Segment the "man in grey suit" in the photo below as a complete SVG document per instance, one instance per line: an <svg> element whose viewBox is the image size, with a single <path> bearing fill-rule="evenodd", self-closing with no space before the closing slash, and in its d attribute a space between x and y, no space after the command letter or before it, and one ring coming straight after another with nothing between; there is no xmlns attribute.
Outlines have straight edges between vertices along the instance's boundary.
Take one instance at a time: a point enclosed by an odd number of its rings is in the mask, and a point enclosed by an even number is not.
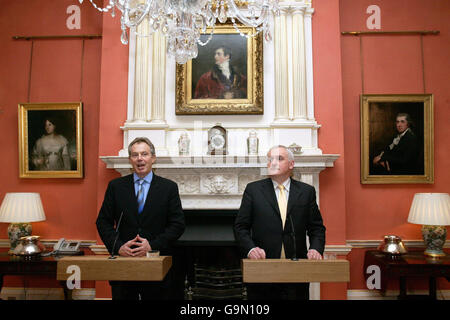
<svg viewBox="0 0 450 320"><path fill-rule="evenodd" d="M244 192L240 208L235 221L235 235L245 257L252 259L277 259L281 258L322 259L325 243L325 229L321 215L316 202L316 196L314 187L291 178L294 162L294 157L291 151L283 146L275 146L268 151L268 178L254 182L248 184ZM309 283L299 284L251 284L247 286L249 299L309 299ZM308 250L306 243L306 235L308 235L310 245Z"/></svg>

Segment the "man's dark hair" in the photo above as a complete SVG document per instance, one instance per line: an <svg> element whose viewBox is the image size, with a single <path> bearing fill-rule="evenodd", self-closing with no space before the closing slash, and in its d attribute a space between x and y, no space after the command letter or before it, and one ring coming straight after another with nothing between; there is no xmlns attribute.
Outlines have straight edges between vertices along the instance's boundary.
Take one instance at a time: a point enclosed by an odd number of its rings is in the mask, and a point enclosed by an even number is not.
<svg viewBox="0 0 450 320"><path fill-rule="evenodd" d="M44 132L45 130L45 126L47 121L48 121L52 124L53 124L55 128L54 127L54 132L56 133L60 132L58 131L59 127L59 121L57 117L53 116L48 116L43 118L43 122Z"/></svg>
<svg viewBox="0 0 450 320"><path fill-rule="evenodd" d="M230 48L225 46L218 46L214 51L215 53L218 49L222 49L224 53L224 56L229 56L230 61L232 57L232 52Z"/></svg>
<svg viewBox="0 0 450 320"><path fill-rule="evenodd" d="M407 113L398 113L396 117L396 119L399 117L405 117L405 118L408 123L408 127L412 128L413 126L414 128L414 123L411 118L409 114Z"/></svg>
<svg viewBox="0 0 450 320"><path fill-rule="evenodd" d="M131 155L131 149L134 144L139 143L145 143L150 147L150 151L152 155L152 156L156 156L155 149L154 145L153 144L148 138L144 137L137 137L129 144L128 149L128 153L130 157Z"/></svg>

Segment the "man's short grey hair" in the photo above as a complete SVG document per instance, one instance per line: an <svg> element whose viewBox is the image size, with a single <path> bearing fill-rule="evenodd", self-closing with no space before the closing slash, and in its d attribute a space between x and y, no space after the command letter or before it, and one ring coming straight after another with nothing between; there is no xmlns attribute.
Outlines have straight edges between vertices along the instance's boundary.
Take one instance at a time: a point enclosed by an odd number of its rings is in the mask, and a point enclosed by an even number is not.
<svg viewBox="0 0 450 320"><path fill-rule="evenodd" d="M152 155L152 156L156 156L155 149L154 145L152 143L148 138L144 137L137 137L129 144L128 149L128 153L130 157L131 155L131 150L133 145L137 143L145 143L150 147L150 151Z"/></svg>
<svg viewBox="0 0 450 320"><path fill-rule="evenodd" d="M290 161L294 161L294 155L292 151L285 146L283 145L276 145L272 147L271 147L267 153L267 155L269 155L273 149L280 148L284 148L287 152L288 156L288 160Z"/></svg>

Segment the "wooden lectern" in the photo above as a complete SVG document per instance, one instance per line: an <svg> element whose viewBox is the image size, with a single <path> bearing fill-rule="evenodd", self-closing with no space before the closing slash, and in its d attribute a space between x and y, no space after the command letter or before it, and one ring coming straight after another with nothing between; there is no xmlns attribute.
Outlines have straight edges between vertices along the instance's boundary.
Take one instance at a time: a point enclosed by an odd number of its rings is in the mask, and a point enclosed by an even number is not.
<svg viewBox="0 0 450 320"><path fill-rule="evenodd" d="M287 259L261 259L256 260L248 259L242 259L243 283L291 283L314 282L350 282L349 261L345 260L313 260L301 259L294 261Z"/></svg>
<svg viewBox="0 0 450 320"><path fill-rule="evenodd" d="M172 261L172 256L146 257L116 257L116 259L109 259L107 255L99 256L78 256L64 257L59 260L57 264L57 280L65 280L73 274L73 270L68 272L68 267L74 265L79 267L81 280L98 280L121 281L162 281L171 267Z"/></svg>

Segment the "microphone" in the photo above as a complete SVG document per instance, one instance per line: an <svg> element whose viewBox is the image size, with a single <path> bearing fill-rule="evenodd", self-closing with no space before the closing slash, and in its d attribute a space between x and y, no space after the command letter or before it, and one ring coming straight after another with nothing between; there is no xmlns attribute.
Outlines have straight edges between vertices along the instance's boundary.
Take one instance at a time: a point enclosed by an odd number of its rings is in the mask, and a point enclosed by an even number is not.
<svg viewBox="0 0 450 320"><path fill-rule="evenodd" d="M107 259L116 259L115 255L114 257L114 252L115 246L119 236L119 232L118 232L120 225L121 220L123 215L123 211L122 211L120 216L115 230L116 234L115 241L114 241L110 257Z"/></svg>
<svg viewBox="0 0 450 320"><path fill-rule="evenodd" d="M298 258L296 256L296 242L295 231L293 222L291 214L289 214L289 218L292 230L291 235L293 239L294 249L294 254L292 258L290 259L293 261L298 261Z"/></svg>

